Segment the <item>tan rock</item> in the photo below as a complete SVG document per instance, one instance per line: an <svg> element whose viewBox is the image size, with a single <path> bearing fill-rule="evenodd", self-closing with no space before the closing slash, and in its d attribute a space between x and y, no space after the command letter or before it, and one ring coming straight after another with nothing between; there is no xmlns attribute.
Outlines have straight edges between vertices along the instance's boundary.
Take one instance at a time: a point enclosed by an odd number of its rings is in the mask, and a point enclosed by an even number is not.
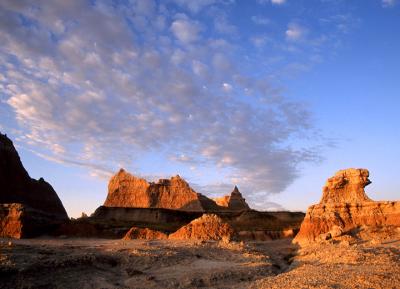
<svg viewBox="0 0 400 289"><path fill-rule="evenodd" d="M230 210L235 211L249 210L250 208L243 197L236 185L234 189L230 195L218 198L213 199L217 204L217 205Z"/></svg>
<svg viewBox="0 0 400 289"><path fill-rule="evenodd" d="M197 193L191 188L187 182L178 175L169 179L161 179L155 183L150 183L143 179L135 177L122 169L110 179L108 190L108 196L103 206L110 207L124 207L147 208L162 208L192 211L204 211L210 207L218 207L213 201L202 195Z"/></svg>
<svg viewBox="0 0 400 289"><path fill-rule="evenodd" d="M320 203L309 207L300 229L293 242L303 245L325 238L335 238L362 226L380 227L393 226L400 226L400 202L383 201L377 202L371 201L366 195L363 188L370 183L368 170L362 169L350 169L340 171L333 177L329 179L324 189L323 197Z"/></svg>
<svg viewBox="0 0 400 289"><path fill-rule="evenodd" d="M194 220L187 225L184 226L175 232L169 235L169 239L178 239L201 240L224 240L231 239L234 235L234 231L232 227L227 223L223 221L220 217L214 214L204 214L203 216Z"/></svg>
<svg viewBox="0 0 400 289"><path fill-rule="evenodd" d="M122 240L142 239L150 240L157 239L167 239L168 235L160 231L154 230L152 230L148 228L144 228L132 227L125 235Z"/></svg>
<svg viewBox="0 0 400 289"><path fill-rule="evenodd" d="M365 169L352 169L341 170L337 172L334 176L328 179L323 189L323 195L320 204L327 203L360 203L366 201L371 201L365 193L364 188L371 183L369 179L369 171Z"/></svg>

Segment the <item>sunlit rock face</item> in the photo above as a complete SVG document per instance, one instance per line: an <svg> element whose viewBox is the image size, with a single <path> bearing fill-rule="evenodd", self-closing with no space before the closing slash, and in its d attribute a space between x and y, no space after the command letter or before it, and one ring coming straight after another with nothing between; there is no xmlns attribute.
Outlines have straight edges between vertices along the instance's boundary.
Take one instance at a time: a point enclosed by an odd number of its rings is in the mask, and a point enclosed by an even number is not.
<svg viewBox="0 0 400 289"><path fill-rule="evenodd" d="M148 240L163 239L167 239L168 235L160 231L154 230L147 228L132 227L125 235L122 240L142 239Z"/></svg>
<svg viewBox="0 0 400 289"><path fill-rule="evenodd" d="M162 208L182 210L193 211L202 211L218 209L218 206L210 199L202 195L197 193L191 188L187 182L178 175L169 179L161 179L155 183L150 183L143 179L135 177L122 169L116 175L111 178L108 188L108 196L103 206L110 207L121 207L144 208Z"/></svg>
<svg viewBox="0 0 400 289"><path fill-rule="evenodd" d="M226 222L224 221L218 216L214 214L204 214L203 216L192 221L175 232L169 235L169 239L196 240L229 240L234 237L235 233L233 228Z"/></svg>
<svg viewBox="0 0 400 289"><path fill-rule="evenodd" d="M368 198L363 188L370 183L368 170L364 169L348 169L337 172L334 177L329 178L323 189L323 196L320 203L309 207L299 232L293 241L302 245L324 239L337 237L342 234L350 233L356 229L367 226L371 227L400 226L400 202L396 201L383 201L375 202Z"/></svg>
<svg viewBox="0 0 400 289"><path fill-rule="evenodd" d="M323 189L323 195L320 204L327 203L360 203L366 201L371 201L367 196L363 189L372 182L368 179L369 175L369 171L365 169L352 169L341 170L337 172L334 176L328 179Z"/></svg>
<svg viewBox="0 0 400 289"><path fill-rule="evenodd" d="M12 142L6 135L0 134L0 200L1 212L0 235L4 237L13 237L18 238L36 235L34 231L38 234L46 232L47 225L59 223L68 220L67 214L57 194L49 183L42 178L38 180L32 179L23 166L19 156ZM10 230L13 226L15 230Z"/></svg>
<svg viewBox="0 0 400 289"><path fill-rule="evenodd" d="M249 210L250 208L243 197L236 185L234 189L230 195L219 198L215 198L214 200L217 204L217 205L221 207L226 208L232 211L236 211Z"/></svg>

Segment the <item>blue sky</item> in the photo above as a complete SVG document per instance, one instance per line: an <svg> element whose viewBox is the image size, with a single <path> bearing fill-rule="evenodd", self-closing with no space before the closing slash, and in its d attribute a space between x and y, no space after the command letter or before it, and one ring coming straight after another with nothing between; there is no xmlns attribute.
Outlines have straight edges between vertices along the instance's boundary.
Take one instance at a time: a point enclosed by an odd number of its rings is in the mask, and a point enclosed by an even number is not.
<svg viewBox="0 0 400 289"><path fill-rule="evenodd" d="M70 215L77 216L83 211L90 213L103 202L106 196L108 178L121 167L150 180L180 174L200 192L213 196L228 194L236 183L251 205L259 209L277 209L304 210L311 204L319 201L324 181L337 170L349 167L364 167L370 170L372 183L367 190L373 199L399 199L400 181L398 177L400 108L400 3L394 0L256 0L252 1L216 0L187 1L183 0L147 1L55 1L51 3L25 1L1 1L0 9L0 129L14 140L25 166L33 177L43 177L54 186Z"/></svg>

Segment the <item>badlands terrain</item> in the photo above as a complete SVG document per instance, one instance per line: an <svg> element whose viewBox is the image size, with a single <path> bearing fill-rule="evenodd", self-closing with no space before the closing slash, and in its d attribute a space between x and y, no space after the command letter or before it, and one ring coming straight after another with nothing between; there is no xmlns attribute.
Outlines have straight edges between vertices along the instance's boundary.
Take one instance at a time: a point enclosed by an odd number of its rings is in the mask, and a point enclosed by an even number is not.
<svg viewBox="0 0 400 289"><path fill-rule="evenodd" d="M326 181L320 202L309 207L308 212L261 212L251 209L237 187L228 195L214 199L195 192L185 180L179 176L152 182L136 177L122 169L110 179L106 200L90 217L85 215L77 219L69 219L60 199L50 184L43 179L33 180L24 168L12 141L0 133L0 288L75 288L331 288L400 288L400 201L373 201L365 193L364 189L370 182L368 169L342 169Z"/></svg>
<svg viewBox="0 0 400 289"><path fill-rule="evenodd" d="M268 241L234 242L212 241L142 240L66 239L36 239L14 240L9 244L4 238L1 244L0 267L0 288L156 288L399 288L400 280L400 234L398 232L382 240L372 238L368 241L353 238L314 244L301 249L291 243L291 239L284 239Z"/></svg>

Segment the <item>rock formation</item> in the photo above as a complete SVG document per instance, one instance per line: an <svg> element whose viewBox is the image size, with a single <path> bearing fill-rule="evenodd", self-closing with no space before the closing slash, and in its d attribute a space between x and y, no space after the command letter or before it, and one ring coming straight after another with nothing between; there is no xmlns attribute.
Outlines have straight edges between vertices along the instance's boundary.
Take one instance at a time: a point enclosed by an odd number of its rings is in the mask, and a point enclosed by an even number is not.
<svg viewBox="0 0 400 289"><path fill-rule="evenodd" d="M103 206L110 207L124 207L147 208L163 208L190 211L198 211L202 212L212 210L217 210L218 206L210 199L202 195L197 193L191 188L187 182L178 175L169 179L160 179L157 183L149 182L143 179L138 178L121 169L118 173L111 178L108 188L108 196Z"/></svg>
<svg viewBox="0 0 400 289"><path fill-rule="evenodd" d="M371 201L367 196L364 190L365 186L369 185L372 182L368 179L369 175L369 171L365 169L347 169L338 171L334 176L328 179L323 189L323 195L320 204L329 203L360 203L366 201Z"/></svg>
<svg viewBox="0 0 400 289"><path fill-rule="evenodd" d="M168 235L162 232L156 230L152 230L147 228L143 228L133 227L124 235L123 240L142 239L150 240L157 239L167 239Z"/></svg>
<svg viewBox="0 0 400 289"><path fill-rule="evenodd" d="M6 228L10 228L11 220L15 224L12 226L22 226L18 229L21 233L9 234L10 237L24 237L26 232L31 230L22 224L34 216L41 216L37 223L45 225L44 219L48 218L48 224L66 221L68 218L67 214L60 200L51 185L42 178L36 180L31 178L23 166L16 150L12 142L7 136L0 133L0 202L1 210L3 215L0 227L1 235L6 236L10 231ZM28 216L31 211L33 216ZM31 224L36 222L28 222Z"/></svg>
<svg viewBox="0 0 400 289"><path fill-rule="evenodd" d="M236 185L234 189L230 195L219 198L215 198L214 200L218 206L229 209L229 210L236 211L249 210L250 208L243 197Z"/></svg>
<svg viewBox="0 0 400 289"><path fill-rule="evenodd" d="M202 240L230 240L234 235L234 231L232 227L227 223L223 221L220 217L214 214L204 214L203 216L192 221L175 232L169 235L169 239L179 239Z"/></svg>
<svg viewBox="0 0 400 289"><path fill-rule="evenodd" d="M369 174L368 170L362 169L348 169L337 172L334 177L329 179L323 189L323 196L320 203L309 207L299 232L293 241L302 245L312 242L324 239L334 238L366 226L378 227L393 226L400 226L400 202L383 201L377 202L371 200L365 195L364 187L370 183L368 178Z"/></svg>

